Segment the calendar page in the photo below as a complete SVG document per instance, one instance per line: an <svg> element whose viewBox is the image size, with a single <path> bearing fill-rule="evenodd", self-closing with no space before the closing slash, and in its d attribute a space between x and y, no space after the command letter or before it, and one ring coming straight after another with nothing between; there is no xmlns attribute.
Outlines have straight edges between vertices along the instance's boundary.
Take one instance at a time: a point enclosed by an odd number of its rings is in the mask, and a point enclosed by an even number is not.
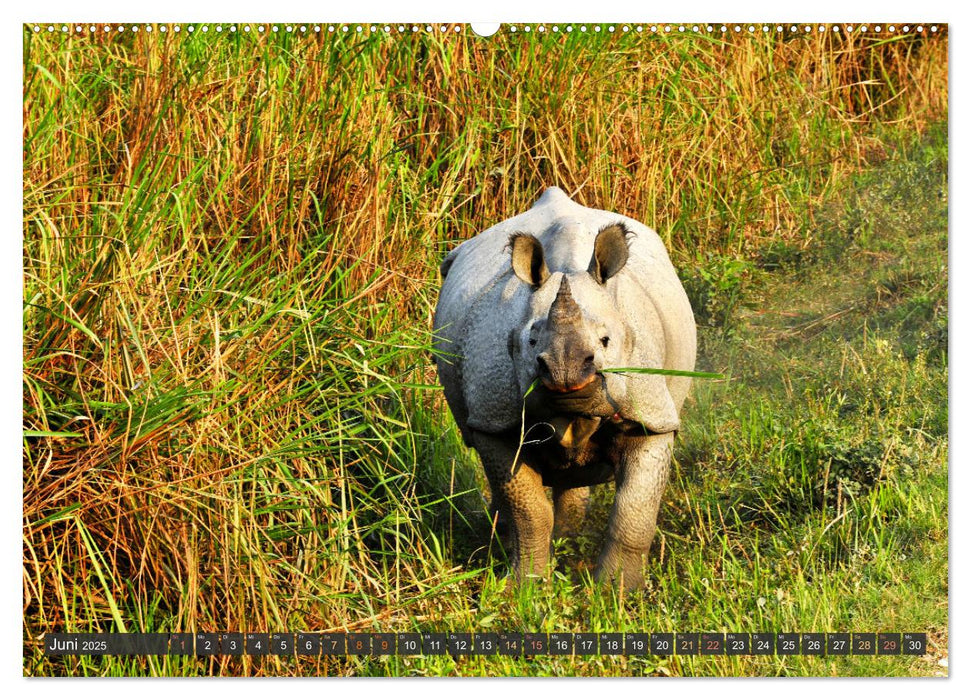
<svg viewBox="0 0 971 700"><path fill-rule="evenodd" d="M948 24L874 16L870 22L206 23L28 22L22 26L23 86L23 676L883 677L948 675L948 285Z"/></svg>

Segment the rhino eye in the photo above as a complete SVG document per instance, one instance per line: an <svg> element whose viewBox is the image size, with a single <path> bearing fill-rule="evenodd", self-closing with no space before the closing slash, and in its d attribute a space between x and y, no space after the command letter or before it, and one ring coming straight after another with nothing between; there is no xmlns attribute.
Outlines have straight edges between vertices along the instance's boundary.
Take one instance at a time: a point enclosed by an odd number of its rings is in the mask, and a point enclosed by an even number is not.
<svg viewBox="0 0 971 700"><path fill-rule="evenodd" d="M601 343L604 348L608 347L609 343L610 340L608 336L603 336L600 340Z"/></svg>
<svg viewBox="0 0 971 700"><path fill-rule="evenodd" d="M528 340L530 346L534 346L537 344L537 340L533 338L530 338L529 341Z"/></svg>

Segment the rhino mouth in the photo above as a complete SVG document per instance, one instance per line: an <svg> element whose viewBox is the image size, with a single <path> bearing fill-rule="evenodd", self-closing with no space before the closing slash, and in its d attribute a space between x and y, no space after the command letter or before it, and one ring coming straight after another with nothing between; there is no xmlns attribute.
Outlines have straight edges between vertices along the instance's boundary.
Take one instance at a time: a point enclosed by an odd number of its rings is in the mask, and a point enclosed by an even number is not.
<svg viewBox="0 0 971 700"><path fill-rule="evenodd" d="M576 385L565 387L552 383L549 379L545 377L541 379L541 384L550 391L562 394L568 394L580 391L594 383L601 375L594 373Z"/></svg>
<svg viewBox="0 0 971 700"><path fill-rule="evenodd" d="M578 386L564 390L560 387L551 387L541 381L526 398L526 411L532 417L542 419L565 415L592 416L611 416L617 409L613 406L607 391L605 376L596 373Z"/></svg>

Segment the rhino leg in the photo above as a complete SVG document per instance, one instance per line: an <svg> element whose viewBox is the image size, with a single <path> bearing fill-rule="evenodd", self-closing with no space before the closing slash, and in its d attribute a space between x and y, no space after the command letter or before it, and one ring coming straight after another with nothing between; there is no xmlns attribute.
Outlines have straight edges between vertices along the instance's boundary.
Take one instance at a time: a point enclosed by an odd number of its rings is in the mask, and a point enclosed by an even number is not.
<svg viewBox="0 0 971 700"><path fill-rule="evenodd" d="M561 537L576 534L579 530L588 508L590 497L590 487L566 488L559 488L553 487L554 516L554 537Z"/></svg>
<svg viewBox="0 0 971 700"><path fill-rule="evenodd" d="M521 459L517 469L511 469L516 455L517 444L505 439L479 432L473 432L472 437L473 444L481 458L492 492L492 507L507 528L513 572L518 579L524 579L531 575L544 576L548 567L553 521L552 505L546 495L540 474Z"/></svg>
<svg viewBox="0 0 971 700"><path fill-rule="evenodd" d="M643 587L643 567L655 533L657 515L668 477L674 432L629 439L621 454L616 477L616 496L609 522L607 538L599 559L596 574L598 580L619 580L622 576L624 588L630 590Z"/></svg>

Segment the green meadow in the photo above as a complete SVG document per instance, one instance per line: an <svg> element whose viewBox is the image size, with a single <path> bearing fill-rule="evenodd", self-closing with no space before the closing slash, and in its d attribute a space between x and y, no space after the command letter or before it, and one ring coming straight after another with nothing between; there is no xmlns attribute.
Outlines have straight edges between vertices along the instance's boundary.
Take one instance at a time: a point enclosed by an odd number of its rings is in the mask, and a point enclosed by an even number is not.
<svg viewBox="0 0 971 700"><path fill-rule="evenodd" d="M948 633L948 41L947 30L873 31L665 32L523 27L482 39L463 26L399 32L256 27L81 33L23 29L23 673L27 676L209 675L470 676L946 676ZM723 378L696 379L684 413L644 591L625 594L591 580L614 486L598 486L581 535L554 542L556 566L548 580L513 586L500 543L491 537L481 467L462 442L436 382L430 334L442 256L460 242L526 208L551 184L585 205L624 213L659 231L690 297L699 327L699 369ZM47 631L438 632L926 632L925 656L220 657L45 657L40 643Z"/></svg>

